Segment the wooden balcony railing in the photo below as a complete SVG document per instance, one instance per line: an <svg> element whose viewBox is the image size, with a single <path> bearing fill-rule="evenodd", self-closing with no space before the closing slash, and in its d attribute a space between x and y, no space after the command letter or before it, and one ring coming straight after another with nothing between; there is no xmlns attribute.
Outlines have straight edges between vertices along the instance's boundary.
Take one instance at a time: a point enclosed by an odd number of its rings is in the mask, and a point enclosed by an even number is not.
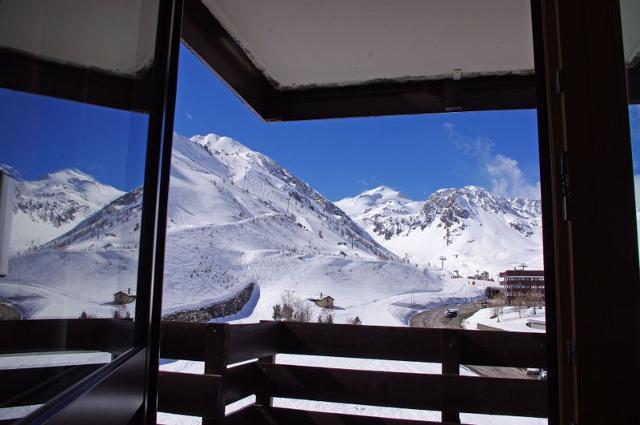
<svg viewBox="0 0 640 425"><path fill-rule="evenodd" d="M111 361L113 357L122 353L132 346L134 335L134 321L119 319L45 319L41 320L20 320L0 321L0 354L5 359L0 366L0 409L33 406L45 403L85 377ZM16 421L7 419L0 413L0 424L11 423ZM13 361L20 361L18 368Z"/></svg>
<svg viewBox="0 0 640 425"><path fill-rule="evenodd" d="M159 411L201 417L204 424L427 424L432 422L409 421L306 411L274 407L270 401L275 397L442 411L442 423L460 423L460 412L499 415L547 417L547 383L541 380L460 376L460 365L546 368L545 334L444 329L406 328L284 322L265 322L242 325L165 322L162 329L161 354L163 358L203 361L205 365L203 375L160 371L159 376ZM274 356L281 353L438 363L442 363L442 373L437 375L297 366L274 363ZM225 406L251 395L256 395L256 402L225 417Z"/></svg>

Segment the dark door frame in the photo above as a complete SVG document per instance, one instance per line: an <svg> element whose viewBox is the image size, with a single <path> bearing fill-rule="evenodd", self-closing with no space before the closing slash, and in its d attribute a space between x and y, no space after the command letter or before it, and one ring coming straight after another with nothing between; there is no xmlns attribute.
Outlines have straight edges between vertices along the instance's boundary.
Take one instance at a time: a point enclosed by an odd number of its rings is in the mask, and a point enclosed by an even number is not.
<svg viewBox="0 0 640 425"><path fill-rule="evenodd" d="M551 402L558 406L558 424L589 424L640 423L636 386L639 378L639 340L640 283L633 180L633 172L619 2L613 1L541 0L544 43L544 70L547 103L546 120L548 126L549 148L540 164L550 167L550 183L545 189L551 200L552 229L544 229L553 235L552 245L545 243L545 254L556 258L554 299L557 319L556 352L558 399ZM619 298L620 307L603 312L603 307L614 304L605 297Z"/></svg>

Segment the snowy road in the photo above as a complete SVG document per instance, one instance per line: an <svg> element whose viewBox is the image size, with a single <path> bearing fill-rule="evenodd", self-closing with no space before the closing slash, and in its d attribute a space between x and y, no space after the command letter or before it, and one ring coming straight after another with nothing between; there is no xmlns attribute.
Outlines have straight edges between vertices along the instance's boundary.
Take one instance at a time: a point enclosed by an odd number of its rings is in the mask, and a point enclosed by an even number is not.
<svg viewBox="0 0 640 425"><path fill-rule="evenodd" d="M412 327L439 328L447 328L462 329L462 321L480 309L475 303L456 306L458 310L458 316L454 318L446 318L444 315L446 309L452 307L440 307L418 313L410 321ZM526 374L526 369L518 368L483 366L475 366L465 365L465 367L481 376L503 378L530 379L534 378Z"/></svg>
<svg viewBox="0 0 640 425"><path fill-rule="evenodd" d="M480 308L474 303L472 304L466 304L454 307L458 310L458 316L454 318L445 318L445 312L448 308L452 308L451 306L434 308L434 309L424 311L419 313L412 318L410 323L411 327L440 328L449 328L462 329L462 320L476 312Z"/></svg>

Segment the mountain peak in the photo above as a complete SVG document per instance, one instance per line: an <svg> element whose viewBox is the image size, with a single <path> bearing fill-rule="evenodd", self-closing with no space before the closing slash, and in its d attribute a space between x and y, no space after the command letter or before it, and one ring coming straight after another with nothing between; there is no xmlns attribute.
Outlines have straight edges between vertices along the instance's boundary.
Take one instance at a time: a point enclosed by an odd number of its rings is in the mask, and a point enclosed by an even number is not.
<svg viewBox="0 0 640 425"><path fill-rule="evenodd" d="M16 201L14 212L17 226L21 226L21 231L12 232L11 248L13 252L37 246L64 233L112 200L122 195L121 191L107 184L101 183L93 177L77 169L71 168L54 171L46 174L37 180L27 181L23 180L18 182L16 186Z"/></svg>
<svg viewBox="0 0 640 425"><path fill-rule="evenodd" d="M401 192L391 187L383 185L381 185L366 191L356 196L371 196L376 197L379 199L400 197L404 197Z"/></svg>
<svg viewBox="0 0 640 425"><path fill-rule="evenodd" d="M49 180L57 182L87 181L96 182L96 179L93 177L76 168L69 168L65 169L62 169L47 173L42 177L38 180Z"/></svg>
<svg viewBox="0 0 640 425"><path fill-rule="evenodd" d="M351 202L356 202L370 206L377 205L393 200L411 201L404 196L401 192L388 186L381 185L372 189L367 190L351 198L345 198L337 202L337 204L343 203L344 204Z"/></svg>
<svg viewBox="0 0 640 425"><path fill-rule="evenodd" d="M222 153L230 155L233 154L243 154L253 152L253 151L234 139L226 136L220 136L214 133L210 133L204 136L200 135L196 135L188 139L198 144L211 153Z"/></svg>
<svg viewBox="0 0 640 425"><path fill-rule="evenodd" d="M407 198L399 191L393 188L382 185L375 188L368 190L350 198L345 198L334 203L340 208L352 217L364 214L368 216L394 214L403 214L414 213L419 210L421 203L413 201Z"/></svg>

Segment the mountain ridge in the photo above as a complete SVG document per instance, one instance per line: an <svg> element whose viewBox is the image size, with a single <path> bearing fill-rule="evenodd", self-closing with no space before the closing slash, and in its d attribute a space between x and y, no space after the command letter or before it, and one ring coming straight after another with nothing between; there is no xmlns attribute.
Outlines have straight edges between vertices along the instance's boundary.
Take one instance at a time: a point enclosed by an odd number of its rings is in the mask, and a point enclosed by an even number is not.
<svg viewBox="0 0 640 425"><path fill-rule="evenodd" d="M438 264L441 256L448 257L450 268L462 269L469 274L477 270L489 270L493 273L520 263L526 263L538 267L542 267L541 216L541 205L539 200L516 198L502 198L481 187L471 185L458 188L444 188L436 190L423 202L401 199L388 199L371 207L358 210L355 206L363 204L357 200L369 196L370 191L335 202L339 206L345 206L352 218L366 230L381 244L397 254L422 265ZM413 204L414 211L387 208L392 203L401 205ZM508 255L510 247L520 252ZM475 249L485 241L490 240L483 248ZM419 211L414 210L420 204Z"/></svg>
<svg viewBox="0 0 640 425"><path fill-rule="evenodd" d="M253 151L233 139L213 134L188 138L175 134L174 138L168 211L163 302L163 312L167 314L224 302L249 287L253 288L249 303L237 320L252 321L270 318L272 307L285 293L301 300L317 297L319 293L332 294L341 308L335 312L335 321L346 322L357 315L368 324L395 323L406 315L406 307L390 306L411 291L435 291L442 287L442 278L428 269L407 264L377 242L342 211L306 183L265 155ZM10 280L19 281L21 291L48 289L72 297L75 308L100 316L111 314L110 301L114 292L135 287L142 191L138 188L113 200L66 232L30 251L12 258ZM56 314L56 303L49 303L46 307L32 310L29 314L41 317ZM311 308L322 313L314 303ZM371 303L381 306L372 310Z"/></svg>
<svg viewBox="0 0 640 425"><path fill-rule="evenodd" d="M14 225L20 228L21 232L12 232L12 239L10 244L13 252L32 249L66 232L98 210L107 203L125 193L109 185L104 184L88 174L74 168L58 170L44 175L38 179L30 181L20 179L16 183L16 201L14 209Z"/></svg>

